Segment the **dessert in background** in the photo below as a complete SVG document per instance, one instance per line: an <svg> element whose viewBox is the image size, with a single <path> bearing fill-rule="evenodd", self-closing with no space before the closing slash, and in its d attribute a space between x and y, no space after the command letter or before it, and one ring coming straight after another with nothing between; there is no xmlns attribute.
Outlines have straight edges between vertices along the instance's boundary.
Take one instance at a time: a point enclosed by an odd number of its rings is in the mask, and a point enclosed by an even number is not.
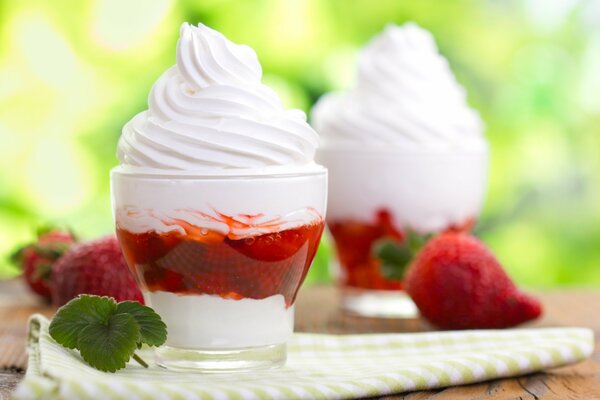
<svg viewBox="0 0 600 400"><path fill-rule="evenodd" d="M154 85L149 97L149 109L135 116L124 128L118 147L119 166L111 173L113 205L118 236L126 259L140 286L147 304L153 307L167 325L169 333L166 345L157 350L158 362L173 369L197 368L214 371L279 366L285 361L285 343L293 331L294 299L315 255L324 226L327 170L313 162L319 137L306 121L306 115L298 110L286 110L273 90L261 83L262 71L254 50L246 46L234 44L220 33L201 24L194 26L183 23L177 45L177 63L163 74Z"/></svg>
<svg viewBox="0 0 600 400"><path fill-rule="evenodd" d="M405 248L409 231L421 236L450 229L467 231L478 217L485 194L488 156L488 146L483 134L483 125L477 112L468 106L465 91L455 78L445 58L440 55L431 34L413 23L400 26L391 25L369 42L359 55L356 85L348 90L323 96L314 107L312 115L313 125L323 139L316 159L329 169L328 225L335 240L340 263L340 283L344 288L343 308L360 314L380 316L415 316L415 307L403 293L401 274L382 268L382 261L377 255L377 249L383 240Z"/></svg>

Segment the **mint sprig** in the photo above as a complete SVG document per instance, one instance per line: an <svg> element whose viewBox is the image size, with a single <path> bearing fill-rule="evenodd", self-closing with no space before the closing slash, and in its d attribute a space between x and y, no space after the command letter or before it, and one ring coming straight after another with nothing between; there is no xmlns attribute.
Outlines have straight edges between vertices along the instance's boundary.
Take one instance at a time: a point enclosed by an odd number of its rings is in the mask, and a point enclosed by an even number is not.
<svg viewBox="0 0 600 400"><path fill-rule="evenodd" d="M126 301L118 303L112 298L92 295L81 295L66 304L58 310L49 327L49 333L56 342L67 348L79 350L82 357L89 365L102 371L114 372L125 367L127 363L132 357L144 367L149 366L134 352L144 344L151 346L159 346L165 342L167 335L166 326L159 316L151 308L134 301Z"/></svg>
<svg viewBox="0 0 600 400"><path fill-rule="evenodd" d="M392 280L402 280L406 270L413 256L409 248L404 244L388 238L382 238L373 243L372 251L375 256L380 262L380 272L384 278Z"/></svg>
<svg viewBox="0 0 600 400"><path fill-rule="evenodd" d="M372 255L380 261L380 270L383 277L392 280L402 280L407 270L415 255L432 235L421 235L412 230L408 229L406 232L406 238L401 242L393 238L388 237L384 237L374 242L371 248Z"/></svg>

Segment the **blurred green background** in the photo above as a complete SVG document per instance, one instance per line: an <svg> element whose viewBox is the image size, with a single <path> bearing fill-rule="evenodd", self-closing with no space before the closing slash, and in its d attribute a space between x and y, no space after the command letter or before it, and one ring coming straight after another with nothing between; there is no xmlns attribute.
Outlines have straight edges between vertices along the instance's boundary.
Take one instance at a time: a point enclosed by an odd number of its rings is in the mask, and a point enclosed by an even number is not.
<svg viewBox="0 0 600 400"><path fill-rule="evenodd" d="M147 0L49 1L0 1L0 258L0 276L7 277L17 273L4 259L17 245L31 239L39 223L53 222L68 225L86 239L114 230L110 208L108 170L116 164L115 149L121 127L131 116L146 108L147 95L155 79L175 61L175 48L180 22L204 23L220 31L234 41L252 46L257 52L265 73L264 81L278 90L287 105L307 110L323 92L348 86L353 79L356 51L388 23L414 21L432 31L460 81L467 87L470 103L480 111L487 125L487 136L493 147L488 197L478 231L520 284L542 287L563 284L600 284L600 0L451 1L345 0L273 0L251 1L214 0L192 1ZM331 252L324 246L309 279L314 282L328 279L327 262Z"/></svg>

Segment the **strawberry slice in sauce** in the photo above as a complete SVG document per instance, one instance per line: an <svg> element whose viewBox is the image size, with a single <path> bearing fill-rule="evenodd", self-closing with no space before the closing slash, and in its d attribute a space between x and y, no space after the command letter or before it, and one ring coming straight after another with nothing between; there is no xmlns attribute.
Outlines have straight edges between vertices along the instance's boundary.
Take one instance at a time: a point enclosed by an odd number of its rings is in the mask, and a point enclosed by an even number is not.
<svg viewBox="0 0 600 400"><path fill-rule="evenodd" d="M388 238L401 243L404 239L405 234L394 226L391 215L388 211L379 210L373 223L363 223L355 221L337 221L330 223L329 227L335 242L340 263L344 271L344 285L365 289L394 290L402 289L402 281L387 279L381 274L379 261L373 255L371 250L375 241L382 238Z"/></svg>

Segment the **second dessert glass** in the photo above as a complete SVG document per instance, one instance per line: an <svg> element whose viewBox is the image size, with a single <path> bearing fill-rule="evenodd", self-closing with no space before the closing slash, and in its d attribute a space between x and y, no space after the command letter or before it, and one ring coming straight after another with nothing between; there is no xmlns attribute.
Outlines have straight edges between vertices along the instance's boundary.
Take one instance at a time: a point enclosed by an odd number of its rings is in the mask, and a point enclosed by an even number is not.
<svg viewBox="0 0 600 400"><path fill-rule="evenodd" d="M323 167L315 166L305 172L293 174L251 175L208 175L164 173L134 173L123 167L114 168L111 175L112 197L118 237L128 264L142 290L146 303L154 308L167 325L168 337L166 344L156 350L158 364L173 369L200 369L206 371L224 371L275 367L284 364L286 356L286 344L293 331L295 298L316 252L324 226L327 183L327 172Z"/></svg>
<svg viewBox="0 0 600 400"><path fill-rule="evenodd" d="M467 151L450 153L431 150L412 151L364 145L362 146L319 150L317 160L328 168L330 180L327 222L335 242L340 266L339 281L342 288L342 309L364 316L409 318L416 316L417 310L403 290L402 280L386 278L382 273L381 262L374 256L373 247L378 240L391 240L401 244L406 238L406 229L410 229L419 234L426 234L449 229L468 229L478 217L485 193L488 157L487 150Z"/></svg>
<svg viewBox="0 0 600 400"><path fill-rule="evenodd" d="M356 83L345 91L330 93L320 98L313 110L313 124L322 138L316 159L330 170L328 224L335 240L341 266L340 282L343 289L342 307L364 316L399 317L416 317L416 307L404 293L402 278L416 247L411 232L422 237L449 229L469 229L479 214L485 193L487 169L488 147L483 132L483 123L477 112L468 105L465 90L455 79L447 61L439 52L432 34L413 23L401 26L389 25L366 45L358 57Z"/></svg>

